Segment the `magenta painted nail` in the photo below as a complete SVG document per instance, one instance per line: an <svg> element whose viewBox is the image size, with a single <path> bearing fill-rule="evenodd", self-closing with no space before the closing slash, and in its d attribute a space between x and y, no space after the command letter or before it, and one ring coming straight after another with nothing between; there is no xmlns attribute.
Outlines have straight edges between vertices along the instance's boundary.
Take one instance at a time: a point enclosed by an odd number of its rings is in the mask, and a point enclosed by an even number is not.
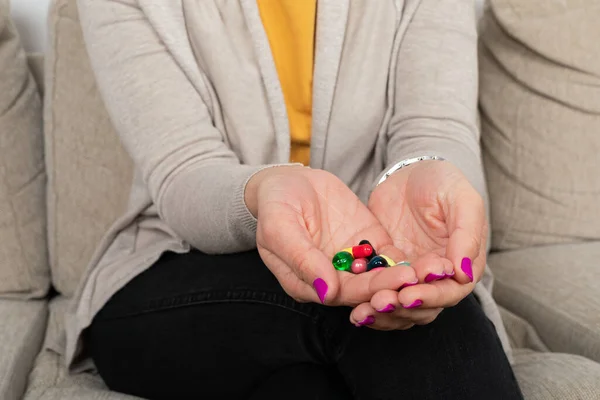
<svg viewBox="0 0 600 400"><path fill-rule="evenodd" d="M399 289L400 290L406 287L417 285L419 283L418 278L416 281L412 282L408 282L401 285Z"/></svg>
<svg viewBox="0 0 600 400"><path fill-rule="evenodd" d="M471 282L473 282L473 278L472 263L471 259L467 257L466 257L462 259L461 265L461 269L469 278Z"/></svg>
<svg viewBox="0 0 600 400"><path fill-rule="evenodd" d="M425 278L425 280L423 280L427 283L431 283L430 282L442 279L445 277L445 274L439 274L429 273Z"/></svg>
<svg viewBox="0 0 600 400"><path fill-rule="evenodd" d="M390 304L387 305L387 306L377 311L381 313L389 313L393 312L396 308L394 305Z"/></svg>
<svg viewBox="0 0 600 400"><path fill-rule="evenodd" d="M322 304L323 303L324 304L326 296L328 290L328 286L324 280L320 278L318 278L313 281L313 286Z"/></svg>
<svg viewBox="0 0 600 400"><path fill-rule="evenodd" d="M359 327L373 324L375 321L375 317L370 315L369 315L362 321L357 323L356 326Z"/></svg>
<svg viewBox="0 0 600 400"><path fill-rule="evenodd" d="M422 300L418 299L412 303L406 306L403 305L404 308L406 309L410 309L418 307L422 305L423 304Z"/></svg>

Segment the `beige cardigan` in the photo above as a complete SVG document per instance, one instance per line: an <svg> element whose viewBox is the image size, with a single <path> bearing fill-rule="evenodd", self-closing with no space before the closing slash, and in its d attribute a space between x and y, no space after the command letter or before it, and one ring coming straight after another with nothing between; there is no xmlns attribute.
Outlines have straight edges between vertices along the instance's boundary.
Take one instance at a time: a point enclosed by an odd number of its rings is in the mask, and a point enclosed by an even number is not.
<svg viewBox="0 0 600 400"><path fill-rule="evenodd" d="M67 362L72 369L81 370L91 366L81 335L107 300L130 280L151 265L164 251L187 252L192 246L208 253L229 253L255 248L256 221L243 203L245 183L256 172L271 165L284 164L289 161L290 139L285 105L267 39L261 23L255 0L79 0L81 19L88 50L102 95L123 143L137 165L128 210L108 232L92 260L67 317ZM311 154L311 167L332 171L366 203L373 185L385 169L397 161L419 155L439 155L456 164L485 198L486 190L480 161L479 136L476 122L477 82L476 32L474 0L318 0ZM505 345L509 349L498 311L489 293L490 275L475 289L487 313L494 322Z"/></svg>

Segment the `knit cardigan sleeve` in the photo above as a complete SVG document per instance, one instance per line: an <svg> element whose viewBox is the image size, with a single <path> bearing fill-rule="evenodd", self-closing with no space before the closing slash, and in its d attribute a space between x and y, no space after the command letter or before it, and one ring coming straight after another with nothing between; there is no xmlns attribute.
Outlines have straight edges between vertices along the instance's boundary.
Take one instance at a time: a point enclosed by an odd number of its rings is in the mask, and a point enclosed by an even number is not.
<svg viewBox="0 0 600 400"><path fill-rule="evenodd" d="M206 104L161 40L135 0L79 0L78 5L87 48L102 97L121 140L140 172L161 218L183 239L205 253L229 253L247 250L255 247L256 221L245 205L244 194L246 183L253 174L267 166L241 165L236 155L225 143L221 133L212 123Z"/></svg>
<svg viewBox="0 0 600 400"><path fill-rule="evenodd" d="M477 58L477 36L474 0L420 0L397 52L397 65L395 71L394 112L389 125L386 170L401 160L424 155L435 155L442 156L462 170L473 186L483 197L487 198L479 144L479 132L477 120L478 79Z"/></svg>

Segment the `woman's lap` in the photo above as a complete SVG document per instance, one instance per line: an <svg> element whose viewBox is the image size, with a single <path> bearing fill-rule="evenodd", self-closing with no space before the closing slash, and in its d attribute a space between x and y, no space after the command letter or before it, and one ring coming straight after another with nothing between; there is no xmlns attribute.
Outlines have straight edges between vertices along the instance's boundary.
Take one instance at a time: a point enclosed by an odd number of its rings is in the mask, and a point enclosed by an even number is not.
<svg viewBox="0 0 600 400"><path fill-rule="evenodd" d="M516 382L492 325L471 295L453 309L447 309L432 324L405 331L384 332L355 327L348 321L350 309L346 307L328 307L311 303L297 303L285 293L255 252L220 256L209 256L196 252L180 255L166 254L158 263L136 278L114 296L98 315L89 331L89 346L98 370L111 389L149 398L266 398L271 393L286 389L278 398L308 398L333 398L331 392L337 392L340 399L352 398L345 388L361 399L400 398L439 399L500 398L504 399L519 398Z"/></svg>

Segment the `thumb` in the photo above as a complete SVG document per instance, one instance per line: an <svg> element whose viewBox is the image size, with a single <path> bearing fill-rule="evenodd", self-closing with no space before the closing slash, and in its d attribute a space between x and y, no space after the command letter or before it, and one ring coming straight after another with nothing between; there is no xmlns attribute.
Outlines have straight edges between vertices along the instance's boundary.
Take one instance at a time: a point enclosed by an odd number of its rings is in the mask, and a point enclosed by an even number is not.
<svg viewBox="0 0 600 400"><path fill-rule="evenodd" d="M273 211L276 218L265 218L260 229L264 247L279 258L289 269L288 273L292 273L300 280L300 284L289 284L290 280L277 277L286 291L296 298L326 304L335 304L339 294L340 286L339 275L328 258L315 244L304 224L300 223L298 216L294 213Z"/></svg>
<svg viewBox="0 0 600 400"><path fill-rule="evenodd" d="M472 263L478 258L482 248L485 223L485 209L482 197L472 188L456 197L455 201L449 201L446 205L446 214L448 228L450 237L447 247L447 252L446 256L453 264L456 272L455 279L462 284L479 281L480 270Z"/></svg>

